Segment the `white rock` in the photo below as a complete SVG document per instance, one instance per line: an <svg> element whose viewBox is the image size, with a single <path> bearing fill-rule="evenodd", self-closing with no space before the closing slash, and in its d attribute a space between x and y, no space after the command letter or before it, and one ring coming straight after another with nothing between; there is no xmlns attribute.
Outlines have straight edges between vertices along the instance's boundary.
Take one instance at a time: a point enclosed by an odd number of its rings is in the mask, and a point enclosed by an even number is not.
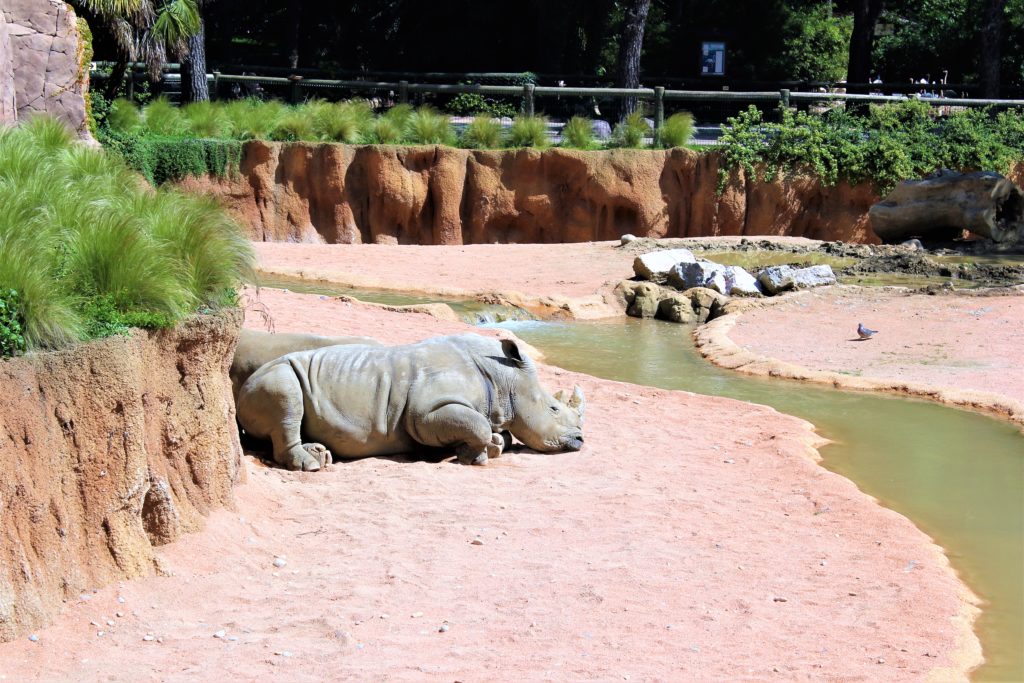
<svg viewBox="0 0 1024 683"><path fill-rule="evenodd" d="M224 639L226 636L226 631L224 630L217 630L213 635L214 638L220 639Z"/></svg>
<svg viewBox="0 0 1024 683"><path fill-rule="evenodd" d="M276 557L273 562L273 566L280 568L284 567L287 563L285 557Z"/></svg>
<svg viewBox="0 0 1024 683"><path fill-rule="evenodd" d="M668 282L673 286L683 291L696 287L705 287L726 295L729 293L728 270L726 266L703 259L698 259L691 263L684 262L678 263L672 267L667 276Z"/></svg>
<svg viewBox="0 0 1024 683"><path fill-rule="evenodd" d="M637 240L636 236L627 233L621 236L620 241L622 245L628 244Z"/></svg>
<svg viewBox="0 0 1024 683"><path fill-rule="evenodd" d="M661 281L666 278L673 266L679 263L694 263L696 259L691 251L686 249L675 249L650 252L636 257L633 264L634 273L640 278L655 281Z"/></svg>
<svg viewBox="0 0 1024 683"><path fill-rule="evenodd" d="M835 284L836 278L830 266L824 264L801 268L795 268L791 266L772 266L765 269L759 274L758 279L765 292L772 294L791 289L806 288Z"/></svg>
<svg viewBox="0 0 1024 683"><path fill-rule="evenodd" d="M751 274L743 268L738 266L727 266L727 274L726 278L729 285L729 295L752 296L757 296L762 294L762 289L757 279Z"/></svg>

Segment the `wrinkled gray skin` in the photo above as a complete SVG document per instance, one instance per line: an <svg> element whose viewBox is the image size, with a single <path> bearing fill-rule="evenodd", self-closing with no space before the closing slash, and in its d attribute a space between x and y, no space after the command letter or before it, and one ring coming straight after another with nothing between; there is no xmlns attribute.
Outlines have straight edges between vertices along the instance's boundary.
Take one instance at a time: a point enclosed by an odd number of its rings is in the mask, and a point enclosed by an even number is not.
<svg viewBox="0 0 1024 683"><path fill-rule="evenodd" d="M229 374L232 381L233 395L237 402L239 390L244 382L263 365L289 353L320 348L333 345L358 344L380 346L379 342L369 337L352 336L346 337L333 337L302 333L271 333L255 330L241 330Z"/></svg>
<svg viewBox="0 0 1024 683"><path fill-rule="evenodd" d="M275 462L291 469L317 470L332 461L332 453L340 457L361 457L414 451L419 446L453 448L462 464L483 464L509 446L502 434L506 430L532 449L544 452L581 449L584 402L579 386L567 402L552 396L540 386L534 365L515 342L466 334L437 338L399 347L333 346L288 354L260 367L242 386L237 401L237 419L249 435L271 440Z"/></svg>

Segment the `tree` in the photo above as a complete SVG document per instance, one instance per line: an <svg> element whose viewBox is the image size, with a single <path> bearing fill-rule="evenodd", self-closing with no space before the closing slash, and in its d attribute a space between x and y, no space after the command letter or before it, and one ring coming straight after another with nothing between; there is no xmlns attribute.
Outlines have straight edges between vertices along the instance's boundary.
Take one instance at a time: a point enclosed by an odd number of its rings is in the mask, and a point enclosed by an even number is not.
<svg viewBox="0 0 1024 683"><path fill-rule="evenodd" d="M847 73L847 80L852 83L866 83L871 80L872 52L875 27L884 5L884 0L856 0L853 4L854 21L849 46L849 57Z"/></svg>
<svg viewBox="0 0 1024 683"><path fill-rule="evenodd" d="M980 34L981 42L980 63L981 93L983 97L992 98L1000 97L1000 76L1001 64L1003 23L1006 5L1006 0L985 0L981 19Z"/></svg>
<svg viewBox="0 0 1024 683"><path fill-rule="evenodd" d="M648 15L650 8L651 0L627 0L619 49L617 86L621 88L638 88L640 83L639 76L644 34ZM637 97L624 98L622 108L619 119L623 119L637 109L638 104Z"/></svg>
<svg viewBox="0 0 1024 683"><path fill-rule="evenodd" d="M206 70L205 35L205 29L201 13L197 13L198 19L198 30L190 35L186 40L187 52L181 56L181 96L184 103L206 101L210 99ZM197 9L201 11L201 5L197 5Z"/></svg>

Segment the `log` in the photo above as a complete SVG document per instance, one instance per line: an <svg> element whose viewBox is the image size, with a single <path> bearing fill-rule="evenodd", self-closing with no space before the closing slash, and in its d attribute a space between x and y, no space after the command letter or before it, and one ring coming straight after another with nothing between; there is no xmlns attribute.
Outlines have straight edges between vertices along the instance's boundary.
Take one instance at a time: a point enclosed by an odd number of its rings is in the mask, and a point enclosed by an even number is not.
<svg viewBox="0 0 1024 683"><path fill-rule="evenodd" d="M872 229L885 243L895 243L915 238L927 241L947 240L966 230L1000 243L1014 242L1024 237L1024 197L1020 188L1000 174L992 172L977 172L965 174L945 170L922 180L904 181L880 202L870 207L869 214Z"/></svg>

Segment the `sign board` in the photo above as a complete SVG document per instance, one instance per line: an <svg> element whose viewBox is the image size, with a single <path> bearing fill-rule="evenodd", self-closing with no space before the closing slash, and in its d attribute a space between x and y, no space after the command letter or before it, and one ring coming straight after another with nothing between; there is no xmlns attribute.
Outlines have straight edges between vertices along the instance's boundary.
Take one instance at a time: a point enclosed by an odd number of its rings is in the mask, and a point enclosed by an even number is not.
<svg viewBox="0 0 1024 683"><path fill-rule="evenodd" d="M725 72L725 42L703 42L701 52L701 67L700 72L702 76L724 76Z"/></svg>

